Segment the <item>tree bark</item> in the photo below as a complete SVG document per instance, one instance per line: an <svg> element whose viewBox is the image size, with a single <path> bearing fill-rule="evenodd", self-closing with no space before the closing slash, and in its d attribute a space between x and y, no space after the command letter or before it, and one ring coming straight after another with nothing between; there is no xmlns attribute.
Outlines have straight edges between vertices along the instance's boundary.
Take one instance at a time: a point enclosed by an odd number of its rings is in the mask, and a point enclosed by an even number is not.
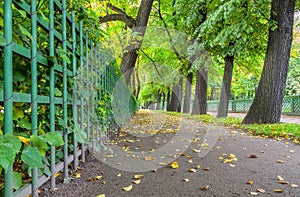
<svg viewBox="0 0 300 197"><path fill-rule="evenodd" d="M169 110L167 111L174 111L174 112L178 110L179 100L178 101L179 90L179 86L176 84L173 85L171 100L169 106Z"/></svg>
<svg viewBox="0 0 300 197"><path fill-rule="evenodd" d="M207 83L208 73L207 71L202 69L203 68L199 68L196 72L196 81L195 96L193 105L192 112L193 115L198 114L206 114L207 112Z"/></svg>
<svg viewBox="0 0 300 197"><path fill-rule="evenodd" d="M166 103L167 109L167 111L170 111L170 100L171 98L170 87L168 87L167 97L166 101L167 99L167 105Z"/></svg>
<svg viewBox="0 0 300 197"><path fill-rule="evenodd" d="M165 110L165 106L166 96L164 92L162 94L163 99L162 102L162 106L161 104L162 108L160 109Z"/></svg>
<svg viewBox="0 0 300 197"><path fill-rule="evenodd" d="M123 55L121 63L121 70L127 84L127 86L130 82L130 76L131 76L138 56L137 51L142 45L142 39L145 33L146 28L152 7L153 1L155 0L142 0L139 9L137 16L135 20L127 15L124 11L108 3L108 7L119 14L110 14L99 18L99 22L106 22L118 20L123 21L128 27L132 29L132 35L140 35L138 36L133 36L129 38L129 44L126 48Z"/></svg>
<svg viewBox="0 0 300 197"><path fill-rule="evenodd" d="M234 56L227 56L224 58L225 62L225 66L224 70L223 81L222 85L221 92L220 100L218 110L217 117L227 117L228 111L228 107L230 96L231 87L232 75L234 59Z"/></svg>
<svg viewBox="0 0 300 197"><path fill-rule="evenodd" d="M179 84L178 88L179 86L178 96L178 101L177 112L181 112L182 100L182 96L183 90L182 92L183 86L183 77L180 77Z"/></svg>
<svg viewBox="0 0 300 197"><path fill-rule="evenodd" d="M158 90L157 99L157 101L156 110L160 110L161 108L161 95L162 97L160 90Z"/></svg>
<svg viewBox="0 0 300 197"><path fill-rule="evenodd" d="M282 109L282 101L283 101L289 62L292 38L292 33L294 17L295 0L273 0L271 8L271 20L276 21L278 26L275 30L269 29L268 45L264 63L264 67L256 94L253 102L246 116L243 121L244 124L261 123L275 123L280 121Z"/></svg>
<svg viewBox="0 0 300 197"><path fill-rule="evenodd" d="M184 100L183 113L190 113L191 97L191 89L193 77L193 73L191 72L192 73L188 73L186 80L185 93ZM194 62L190 60L188 66L188 70L187 68L188 72L191 68L193 63Z"/></svg>
<svg viewBox="0 0 300 197"><path fill-rule="evenodd" d="M137 65L136 69L136 73L137 85L137 89L135 97L136 97L136 100L138 100L139 95L141 86L139 76L139 70Z"/></svg>

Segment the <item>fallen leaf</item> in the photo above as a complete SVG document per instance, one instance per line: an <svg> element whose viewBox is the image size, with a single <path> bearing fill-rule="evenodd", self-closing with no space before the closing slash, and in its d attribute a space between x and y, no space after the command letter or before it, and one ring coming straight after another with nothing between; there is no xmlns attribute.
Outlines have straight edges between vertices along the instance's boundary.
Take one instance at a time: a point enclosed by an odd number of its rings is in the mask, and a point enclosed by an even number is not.
<svg viewBox="0 0 300 197"><path fill-rule="evenodd" d="M192 150L196 153L200 153L201 151L202 150L194 149Z"/></svg>
<svg viewBox="0 0 300 197"><path fill-rule="evenodd" d="M290 186L294 188L297 188L299 186L295 184L291 184Z"/></svg>
<svg viewBox="0 0 300 197"><path fill-rule="evenodd" d="M185 178L187 179L183 179L184 182L189 182L189 179Z"/></svg>
<svg viewBox="0 0 300 197"><path fill-rule="evenodd" d="M168 165L164 162L159 162L158 165L163 165L161 166Z"/></svg>
<svg viewBox="0 0 300 197"><path fill-rule="evenodd" d="M55 173L54 177L56 178L62 174L60 172L56 172L58 173Z"/></svg>
<svg viewBox="0 0 300 197"><path fill-rule="evenodd" d="M156 173L157 171L157 169L153 169L152 172Z"/></svg>
<svg viewBox="0 0 300 197"><path fill-rule="evenodd" d="M132 182L135 184L140 184L141 180L136 180Z"/></svg>
<svg viewBox="0 0 300 197"><path fill-rule="evenodd" d="M75 178L81 178L81 176L77 171L75 174Z"/></svg>
<svg viewBox="0 0 300 197"><path fill-rule="evenodd" d="M289 182L285 181L279 181L279 183L284 184L289 184Z"/></svg>
<svg viewBox="0 0 300 197"><path fill-rule="evenodd" d="M282 160L277 160L277 163L284 163L284 161Z"/></svg>
<svg viewBox="0 0 300 197"><path fill-rule="evenodd" d="M265 193L265 190L261 188L258 188L257 191L261 193Z"/></svg>
<svg viewBox="0 0 300 197"><path fill-rule="evenodd" d="M192 163L194 162L190 159L186 162L191 163Z"/></svg>
<svg viewBox="0 0 300 197"><path fill-rule="evenodd" d="M115 156L113 155L108 155L105 157L109 158L113 158Z"/></svg>
<svg viewBox="0 0 300 197"><path fill-rule="evenodd" d="M220 155L219 160L223 160L225 158L221 156Z"/></svg>
<svg viewBox="0 0 300 197"><path fill-rule="evenodd" d="M199 165L195 167L198 169L200 169L202 167Z"/></svg>
<svg viewBox="0 0 300 197"><path fill-rule="evenodd" d="M275 189L274 192L277 193L282 193L284 191L280 189Z"/></svg>
<svg viewBox="0 0 300 197"><path fill-rule="evenodd" d="M279 181L284 181L284 179L280 176L278 174L277 178L278 176Z"/></svg>
<svg viewBox="0 0 300 197"><path fill-rule="evenodd" d="M193 156L187 155L186 158L191 159L192 157Z"/></svg>
<svg viewBox="0 0 300 197"><path fill-rule="evenodd" d="M296 151L294 150L289 150L289 152L294 153Z"/></svg>
<svg viewBox="0 0 300 197"><path fill-rule="evenodd" d="M102 178L102 176L96 176L97 181L98 180Z"/></svg>
<svg viewBox="0 0 300 197"><path fill-rule="evenodd" d="M209 189L209 185L207 185L205 186L199 189L204 190L208 190Z"/></svg>
<svg viewBox="0 0 300 197"><path fill-rule="evenodd" d="M172 162L171 164L170 162L170 167L174 169L180 168L179 167L179 166L177 162Z"/></svg>
<svg viewBox="0 0 300 197"><path fill-rule="evenodd" d="M254 181L252 180L248 180L247 184L252 185L254 184Z"/></svg>
<svg viewBox="0 0 300 197"><path fill-rule="evenodd" d="M204 171L210 171L210 168L208 166L207 168L203 168Z"/></svg>
<svg viewBox="0 0 300 197"><path fill-rule="evenodd" d="M134 179L138 179L143 178L144 175L138 174L139 175L134 175Z"/></svg>
<svg viewBox="0 0 300 197"><path fill-rule="evenodd" d="M196 172L196 170L192 168L188 170L190 171L188 172Z"/></svg>
<svg viewBox="0 0 300 197"><path fill-rule="evenodd" d="M107 181L102 181L102 185L103 183L105 186L106 182Z"/></svg>
<svg viewBox="0 0 300 197"><path fill-rule="evenodd" d="M251 158L256 158L258 157L254 154L252 154L248 157Z"/></svg>
<svg viewBox="0 0 300 197"><path fill-rule="evenodd" d="M229 164L230 167L235 167L235 165L233 164Z"/></svg>
<svg viewBox="0 0 300 197"><path fill-rule="evenodd" d="M121 177L121 173L119 173L115 176L120 177Z"/></svg>
<svg viewBox="0 0 300 197"><path fill-rule="evenodd" d="M134 186L130 185L127 187L122 188L122 190L126 191L130 191L133 187Z"/></svg>
<svg viewBox="0 0 300 197"><path fill-rule="evenodd" d="M146 161L150 161L156 159L151 156L148 156L143 159Z"/></svg>
<svg viewBox="0 0 300 197"><path fill-rule="evenodd" d="M101 194L96 197L105 197L105 194Z"/></svg>
<svg viewBox="0 0 300 197"><path fill-rule="evenodd" d="M259 194L256 192L250 192L250 196L251 195L255 196Z"/></svg>

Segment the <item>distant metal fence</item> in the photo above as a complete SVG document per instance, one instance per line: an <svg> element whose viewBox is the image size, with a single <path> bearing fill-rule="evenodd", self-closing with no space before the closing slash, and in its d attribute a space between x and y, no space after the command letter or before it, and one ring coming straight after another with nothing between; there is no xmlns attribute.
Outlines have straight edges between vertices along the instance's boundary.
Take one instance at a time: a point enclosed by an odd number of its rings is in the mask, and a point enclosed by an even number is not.
<svg viewBox="0 0 300 197"><path fill-rule="evenodd" d="M79 165L79 155L84 163L86 147L94 148L105 140L110 134L104 131L115 128L116 124L109 100L118 99L121 107L129 106L128 115L132 114L138 109L136 100L132 95L126 102L119 98L111 98L114 87L120 77L117 71L106 62L102 52L98 50L97 46L88 39L88 32L83 33L82 22L76 24L74 11L71 15L66 11L66 0L49 0L48 9L50 14L46 18L37 11L37 0L31 0L31 4L18 0L4 0L4 35L5 43L0 48L4 53L4 64L3 71L4 79L3 90L0 89L0 107L4 108L4 134L11 133L17 136L14 109L18 103L27 103L30 107L30 120L31 134L39 135L41 113L37 110L44 106L46 115L49 119L45 120L43 133L60 131L65 143L60 148L63 152L63 161L56 162L55 158L58 150L52 146L49 152L51 176L45 175L40 176L37 168L32 169L32 181L16 191L13 190L13 174L15 169L11 166L4 173L4 197L21 196L28 196L31 192L33 197L38 196L38 188L51 178L51 189L55 190L55 173L64 170L64 180L69 178L68 164L72 162L75 170ZM13 28L12 17L14 13L13 8L24 11L31 23L30 34L25 36L30 37L30 47L13 41ZM14 73L19 69L15 62L16 58L24 58L24 61L28 61L31 80L29 92L15 91L14 81L16 77ZM39 37L39 31L47 32L48 36L48 53L41 53L37 45ZM78 142L76 136L75 129L81 129L86 135L88 144ZM50 73L42 81L38 76L42 71ZM49 83L42 94L40 88L41 83ZM57 52L57 46L62 46L61 57ZM129 94L127 88L124 84L123 92ZM55 12L61 13L61 17L56 18ZM56 24L61 24L61 31L56 28ZM61 92L61 96L57 96L57 91ZM22 88L22 83L17 85Z"/></svg>
<svg viewBox="0 0 300 197"><path fill-rule="evenodd" d="M282 106L282 112L283 114L294 115L300 115L300 95L297 95L293 96L288 96L284 97L283 103ZM253 99L244 99L242 100L230 100L229 102L228 111L231 112L247 112L249 109L253 101ZM210 111L217 111L218 109L219 101L208 101L207 104L207 110Z"/></svg>

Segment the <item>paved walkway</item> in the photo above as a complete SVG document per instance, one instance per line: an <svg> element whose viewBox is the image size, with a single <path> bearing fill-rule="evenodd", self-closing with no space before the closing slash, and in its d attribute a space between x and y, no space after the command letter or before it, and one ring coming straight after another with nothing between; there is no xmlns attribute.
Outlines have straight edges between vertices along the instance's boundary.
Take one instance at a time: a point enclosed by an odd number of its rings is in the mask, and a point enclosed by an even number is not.
<svg viewBox="0 0 300 197"><path fill-rule="evenodd" d="M281 122L294 123L300 124L300 116L294 116L282 115L281 118ZM240 118L244 118L246 115L246 113L228 113L228 116L233 117ZM216 112L208 112L208 114L212 115L216 115L218 113Z"/></svg>

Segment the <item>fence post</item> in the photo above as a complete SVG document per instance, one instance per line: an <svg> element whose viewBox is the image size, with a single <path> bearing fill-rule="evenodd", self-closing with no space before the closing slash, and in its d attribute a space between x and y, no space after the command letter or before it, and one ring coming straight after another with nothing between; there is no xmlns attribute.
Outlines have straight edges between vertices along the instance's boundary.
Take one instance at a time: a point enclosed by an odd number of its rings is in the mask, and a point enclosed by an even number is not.
<svg viewBox="0 0 300 197"><path fill-rule="evenodd" d="M12 52L12 43L13 45L12 38L12 0L4 0L4 36L6 43L4 50L4 133L13 133L13 126L12 128L13 122L12 118L13 116L13 109L12 111L13 103L13 70L12 57L13 59ZM5 176L4 185L5 189L4 194L5 197L13 197L13 166L10 166L6 172L5 170L4 178Z"/></svg>
<svg viewBox="0 0 300 197"><path fill-rule="evenodd" d="M89 101L90 97L89 84L88 78L89 78L88 72L89 74L89 54L88 56L89 47L88 32L86 32L86 39L85 37L86 44L85 42L86 46L86 55L85 60L86 58L86 76L85 76L87 94L86 105L87 106L86 109L87 116L86 114L87 126L87 140L90 141L90 116L89 118L90 112L90 105Z"/></svg>
<svg viewBox="0 0 300 197"><path fill-rule="evenodd" d="M37 108L38 104L37 99L37 51L37 15L36 4L36 0L31 0L31 33L32 37L31 42L31 119L32 127L31 127L33 136L34 135L38 135L38 130L37 132L38 126L38 119ZM33 197L37 197L38 195L38 168L33 168L32 171L32 195Z"/></svg>
<svg viewBox="0 0 300 197"><path fill-rule="evenodd" d="M67 110L68 106L67 95L68 94L67 89L67 63L63 58L63 113L64 125L65 127L68 123L68 119ZM63 50L65 54L67 51L67 37L66 22L67 24L66 17L66 0L62 0L62 38ZM68 172L68 164L67 160L68 156L68 129L64 127L63 129L64 141L64 176L65 182L68 182L69 177Z"/></svg>
<svg viewBox="0 0 300 197"><path fill-rule="evenodd" d="M76 12L72 11L72 45L72 61L73 73L73 77L76 77L77 71L76 51L76 28L75 13ZM78 96L78 92L73 92L72 96L73 98L73 103L72 107L73 111L74 127L76 124L76 129L79 129L78 120L78 108L77 104ZM73 133L73 151L74 159L73 163L74 169L77 169L78 165L78 161L77 148L78 145L77 140L76 141L74 130ZM74 83L74 90L77 90L76 83Z"/></svg>
<svg viewBox="0 0 300 197"><path fill-rule="evenodd" d="M55 80L54 59L53 59L55 55L54 36L54 4L53 0L50 0L49 3L49 55L52 60L50 67L50 96L49 100L50 108L50 132L54 132L55 130L55 105L54 101L55 97L54 91L55 87ZM53 191L54 191L56 186L55 179L55 147L51 146L50 154L51 154L50 158L51 178L50 183L52 192Z"/></svg>

